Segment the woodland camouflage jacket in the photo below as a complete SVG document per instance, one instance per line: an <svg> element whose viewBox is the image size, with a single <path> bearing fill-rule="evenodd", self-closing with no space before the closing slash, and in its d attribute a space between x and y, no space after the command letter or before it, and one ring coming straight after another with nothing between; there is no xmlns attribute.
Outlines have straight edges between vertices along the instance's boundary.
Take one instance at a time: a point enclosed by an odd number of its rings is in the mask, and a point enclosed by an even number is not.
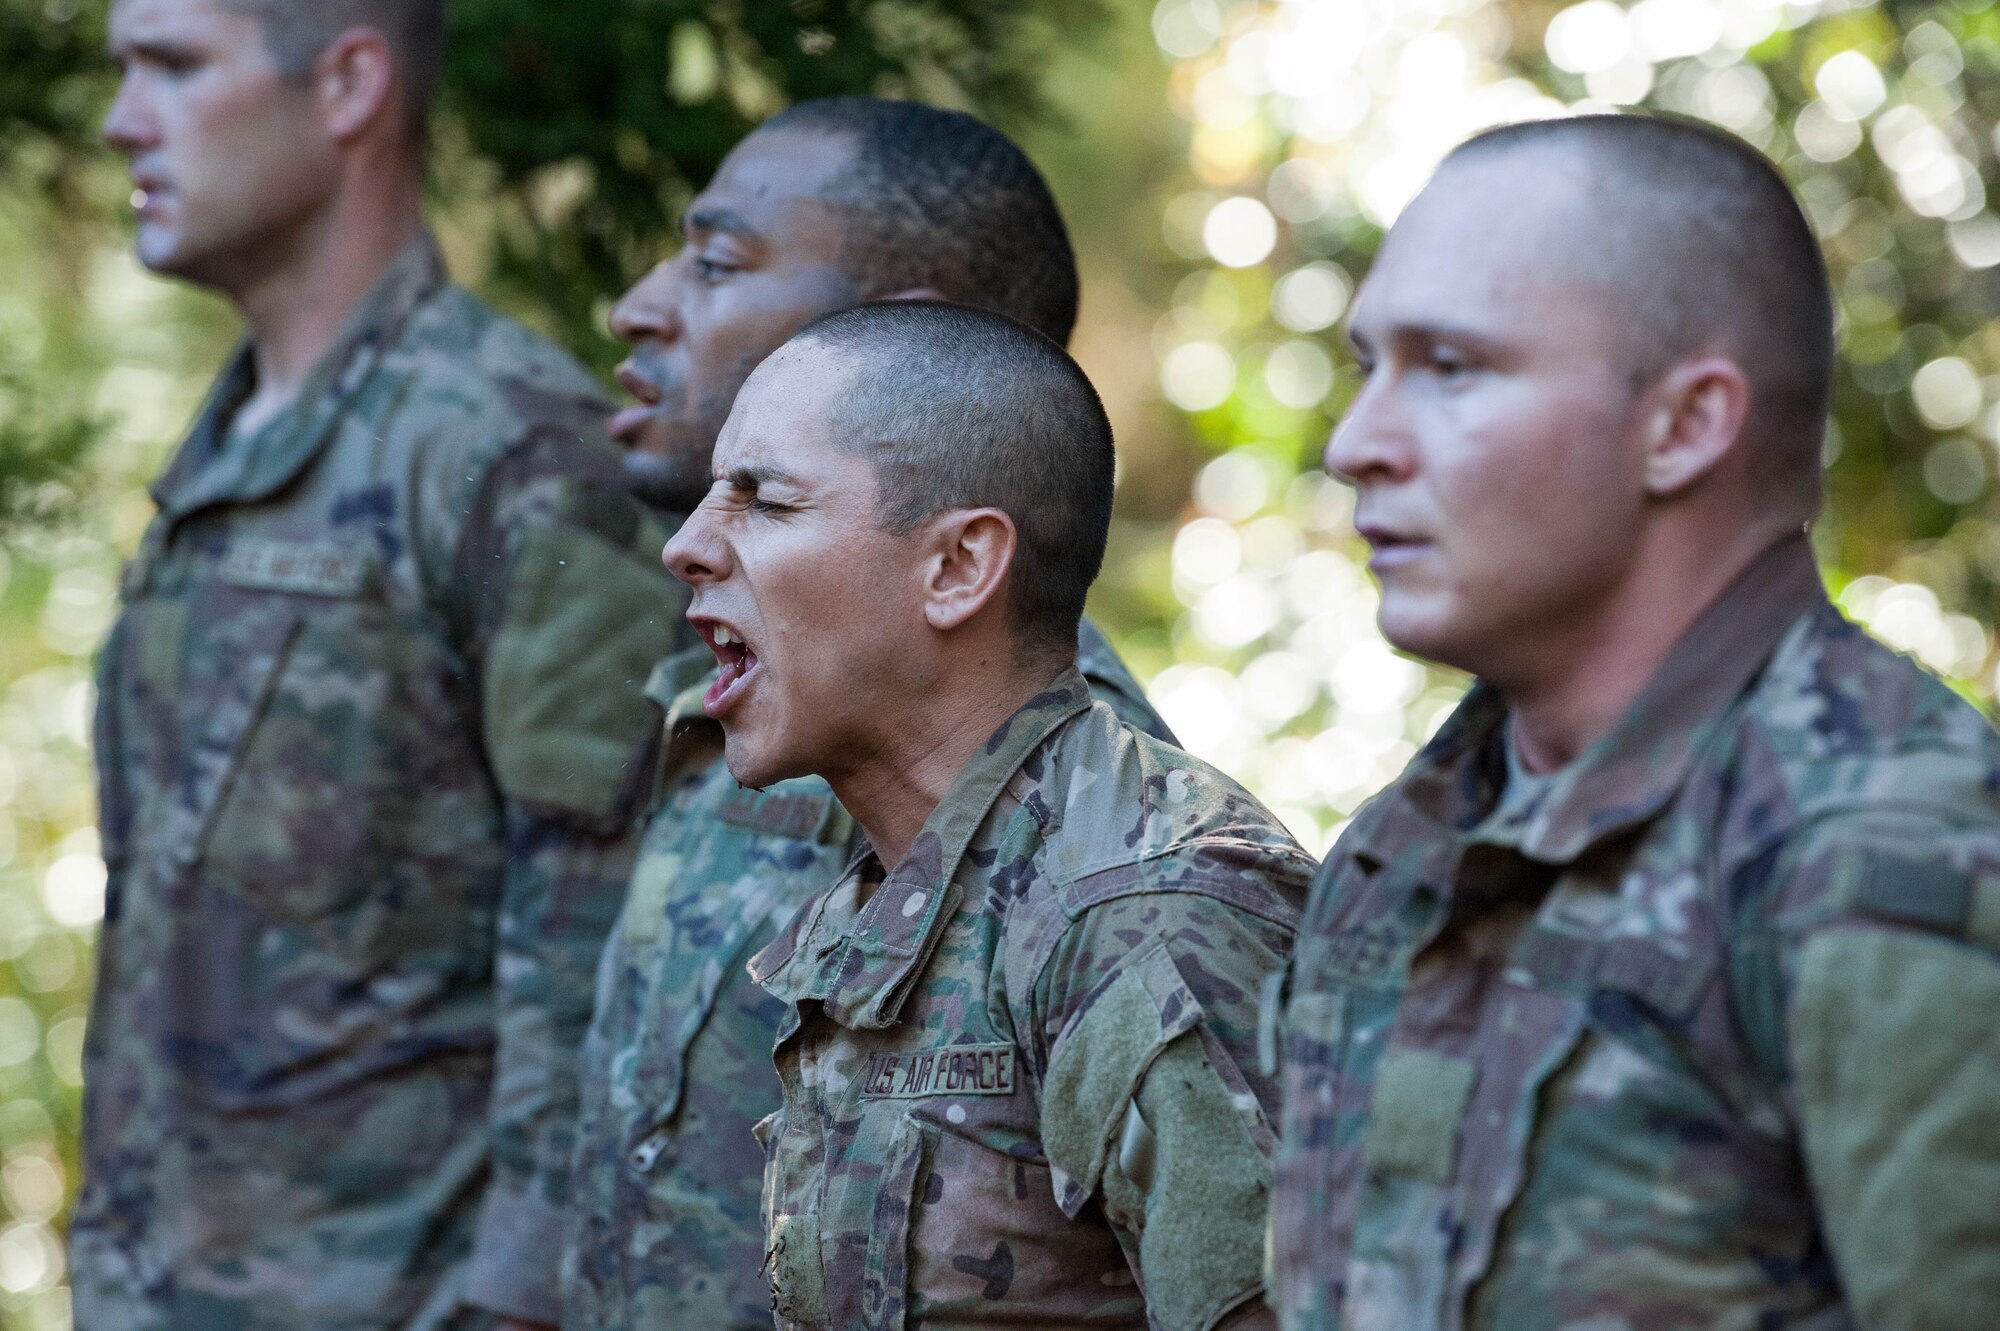
<svg viewBox="0 0 2000 1331"><path fill-rule="evenodd" d="M651 711L640 690L648 667L682 640L678 589L658 566L659 535L622 491L618 459L601 440L601 394L568 357L448 284L428 237L408 247L365 300L290 410L245 439L226 434L251 375L241 352L154 492L160 510L125 576L123 610L101 658L96 742L109 887L98 987L86 1049L86 1182L74 1226L75 1310L82 1331L336 1331L450 1325L460 1300L553 1321L558 1227L570 1149L574 1051L587 1022L592 969L628 876Z"/></svg>
<svg viewBox="0 0 2000 1331"><path fill-rule="evenodd" d="M783 1098L770 1055L785 1007L749 978L745 962L791 924L798 909L834 883L851 856L857 832L822 780L801 777L755 793L735 784L721 760L721 730L699 707L716 667L711 650L700 645L659 664L647 691L667 710L662 792L643 838L629 898L602 958L595 1009L582 1060L581 1103L564 1250L564 1331L683 1327L703 1331L767 1331L771 1318L760 1195L764 1160L751 1131ZM1141 731L1172 738L1102 634L1086 621L1080 630L1078 667L1095 697Z"/></svg>
<svg viewBox="0 0 2000 1331"><path fill-rule="evenodd" d="M767 1261L780 1328L964 1328L1011 1324L1158 1328L1185 1331L1265 1315L1260 1280L1275 1086L1257 1073L1253 1056L1259 987L1285 963L1312 861L1253 798L1198 760L1122 725L1071 670L1017 712L969 762L908 851L864 901L859 886L881 869L865 840L845 876L751 962L752 974L788 1007L776 1052L783 1107L763 1124Z"/></svg>
<svg viewBox="0 0 2000 1331"><path fill-rule="evenodd" d="M1694 625L1618 725L1529 802L1504 801L1506 707L1478 687L1400 780L1359 815L1318 877L1284 1006L1284 1135L1274 1207L1275 1297L1292 1331L1555 1331L1559 1328L1987 1331L2000 1324L2000 742L1981 716L1937 681L1849 625L1824 597L1805 541L1776 546Z"/></svg>

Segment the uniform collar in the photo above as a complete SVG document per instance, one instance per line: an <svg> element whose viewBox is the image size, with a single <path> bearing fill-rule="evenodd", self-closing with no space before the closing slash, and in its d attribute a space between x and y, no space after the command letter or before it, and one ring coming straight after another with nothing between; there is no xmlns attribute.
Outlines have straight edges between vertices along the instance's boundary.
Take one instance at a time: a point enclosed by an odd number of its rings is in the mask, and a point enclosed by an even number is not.
<svg viewBox="0 0 2000 1331"><path fill-rule="evenodd" d="M900 861L887 874L849 928L835 939L814 939L814 948L802 948L803 940L811 939L833 891L823 892L783 935L750 961L750 975L776 996L793 1004L817 999L831 1018L852 1029L881 1028L895 1024L915 977L920 974L960 899L954 878L972 840L1010 780L1058 728L1090 706L1089 689L1081 673L1072 666L1001 725L966 765ZM862 873L875 856L864 837L842 882Z"/></svg>
<svg viewBox="0 0 2000 1331"><path fill-rule="evenodd" d="M290 405L248 439L228 440L228 422L252 388L253 365L249 342L239 345L214 388L192 432L150 491L163 512L175 519L218 502L253 502L270 496L294 479L325 445L341 415L415 310L446 283L443 261L433 236L425 229L402 249L344 322L332 346L323 354ZM207 465L221 452L240 450L244 452L244 466L219 469Z"/></svg>
<svg viewBox="0 0 2000 1331"><path fill-rule="evenodd" d="M1496 690L1478 683L1418 760L1367 839L1383 849L1376 862L1393 857L1398 846L1442 843L1446 857L1455 841L1506 849L1543 864L1570 864L1594 845L1656 817L1679 792L1696 760L1738 699L1761 672L1787 631L1826 599L1807 539L1802 535L1783 539L1760 555L1690 627L1611 731L1555 777L1540 801L1504 825L1491 817L1504 780L1507 706ZM1441 863L1424 876L1437 883Z"/></svg>

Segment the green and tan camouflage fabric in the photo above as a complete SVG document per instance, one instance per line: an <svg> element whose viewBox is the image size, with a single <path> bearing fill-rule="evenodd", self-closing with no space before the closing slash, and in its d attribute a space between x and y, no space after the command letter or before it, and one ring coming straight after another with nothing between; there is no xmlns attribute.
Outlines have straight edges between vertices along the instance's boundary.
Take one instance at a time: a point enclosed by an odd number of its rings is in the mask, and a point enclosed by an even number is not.
<svg viewBox="0 0 2000 1331"><path fill-rule="evenodd" d="M1273 1220L1275 1299L1291 1331L1803 1330L1978 1331L2000 1325L2000 748L1988 722L1942 684L1847 623L1823 595L1806 541L1791 538L1762 557L1687 633L1615 730L1527 800L1505 799L1507 707L1481 685L1401 778L1359 814L1317 879L1283 1008L1284 1119Z"/></svg>
<svg viewBox="0 0 2000 1331"><path fill-rule="evenodd" d="M735 784L721 760L721 730L699 708L716 663L701 645L660 664L647 689L667 712L663 792L644 835L627 904L601 960L596 1007L582 1059L581 1100L564 1255L564 1331L763 1331L771 1326L770 1284L760 1271L765 1248L760 1203L763 1157L751 1129L779 1107L783 1095L770 1056L785 1007L748 977L745 963L791 924L799 909L837 880L852 855L855 827L822 780L802 777L755 793ZM1135 728L1172 739L1107 641L1086 621L1079 635L1078 667L1093 695Z"/></svg>
<svg viewBox="0 0 2000 1331"><path fill-rule="evenodd" d="M1276 1086L1255 1069L1258 992L1286 961L1313 861L1247 793L1195 758L1122 724L1070 669L1005 723L967 765L903 858L885 873L864 841L844 876L750 962L752 975L787 1006L775 1054L784 1102L757 1130L765 1151L766 1264L779 1328L1153 1327L1173 1331L1268 1321L1260 1284Z"/></svg>
<svg viewBox="0 0 2000 1331"><path fill-rule="evenodd" d="M623 492L594 383L557 349L446 283L434 244L422 237L384 273L287 413L246 437L226 428L251 379L241 353L154 491L160 509L124 579L122 612L101 658L96 741L109 890L86 1064L85 1180L72 1238L79 1331L374 1331L482 1324L460 1302L553 1321L559 1232L574 1116L574 1052L587 1025L593 968L628 878L658 716L641 692L650 665L682 641L681 594L657 563L662 531Z"/></svg>

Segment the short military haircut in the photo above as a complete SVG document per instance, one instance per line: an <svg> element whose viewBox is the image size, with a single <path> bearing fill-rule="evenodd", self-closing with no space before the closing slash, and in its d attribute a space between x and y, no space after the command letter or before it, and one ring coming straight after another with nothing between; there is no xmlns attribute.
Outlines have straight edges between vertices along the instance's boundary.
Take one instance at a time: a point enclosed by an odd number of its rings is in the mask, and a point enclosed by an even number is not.
<svg viewBox="0 0 2000 1331"><path fill-rule="evenodd" d="M353 27L367 27L382 34L392 51L404 84L403 118L414 144L421 144L427 133L430 110L441 75L446 45L446 0L225 0L226 7L257 19L266 45L279 69L291 77L305 74L336 37Z"/></svg>
<svg viewBox="0 0 2000 1331"><path fill-rule="evenodd" d="M1043 177L1019 147L1003 134L968 114L915 103L863 97L839 97L800 102L767 121L765 126L845 136L854 143L853 160L821 197L840 212L845 232L843 265L868 296L877 298L926 287L947 299L998 311L1065 345L1076 320L1079 287L1074 254L1065 224Z"/></svg>
<svg viewBox="0 0 2000 1331"><path fill-rule="evenodd" d="M1088 590L1102 565L1113 502L1114 452L1111 427L1094 386L1062 346L1016 320L965 305L926 301L886 301L828 314L801 329L791 341L833 353L845 362L846 380L830 412L829 426L837 446L872 461L878 484L878 515L884 530L904 535L937 513L988 506L1006 512L1017 529L1017 545L1009 581L1008 615L1020 646L1030 653L1071 652Z"/></svg>
<svg viewBox="0 0 2000 1331"><path fill-rule="evenodd" d="M1609 114L1542 120L1510 125L1478 135L1456 149L1445 165L1535 149L1579 154L1591 179L1598 274L1630 309L1634 377L1647 384L1679 359L1707 348L1718 348L1745 370L1753 399L1745 428L1758 478L1817 508L1821 492L1821 449L1829 406L1835 333L1832 295L1822 251L1795 196L1772 163L1748 143L1704 124L1657 115Z"/></svg>

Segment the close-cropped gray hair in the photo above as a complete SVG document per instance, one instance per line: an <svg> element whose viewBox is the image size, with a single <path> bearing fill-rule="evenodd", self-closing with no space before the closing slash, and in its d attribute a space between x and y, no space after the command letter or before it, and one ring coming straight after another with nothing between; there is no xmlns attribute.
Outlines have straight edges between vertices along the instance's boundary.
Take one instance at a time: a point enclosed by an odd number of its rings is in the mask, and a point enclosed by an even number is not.
<svg viewBox="0 0 2000 1331"><path fill-rule="evenodd" d="M1006 513L1016 527L1017 545L1009 582L1008 613L1023 648L1072 652L1085 598L1103 562L1114 491L1114 446L1109 420L1090 380L1063 348L1025 324L987 310L934 301L884 301L829 314L803 327L787 345L818 347L844 361L845 380L830 409L828 424L836 446L870 460L876 473L880 525L894 533L908 533L933 515L959 509L990 507Z"/></svg>
<svg viewBox="0 0 2000 1331"><path fill-rule="evenodd" d="M1473 137L1449 155L1441 172L1508 153L1544 151L1577 155L1590 183L1591 243L1563 256L1616 294L1630 320L1629 353L1636 380L1649 381L1682 357L1717 347L1744 369L1753 396L1746 431L1760 478L1818 506L1821 484L1821 450L1830 399L1835 339L1833 299L1823 254L1799 203L1775 166L1753 146L1705 124L1660 115L1604 114L1510 124Z"/></svg>

